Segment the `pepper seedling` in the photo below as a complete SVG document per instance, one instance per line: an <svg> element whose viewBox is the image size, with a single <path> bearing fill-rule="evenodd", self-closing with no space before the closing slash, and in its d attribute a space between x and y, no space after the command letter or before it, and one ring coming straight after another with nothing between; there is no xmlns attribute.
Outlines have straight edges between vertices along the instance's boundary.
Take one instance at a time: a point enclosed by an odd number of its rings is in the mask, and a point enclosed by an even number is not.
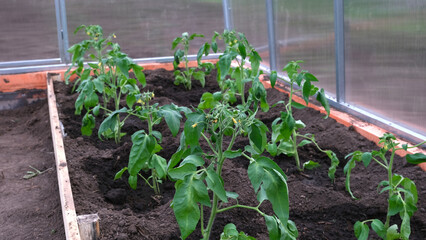
<svg viewBox="0 0 426 240"><path fill-rule="evenodd" d="M381 188L380 193L388 191L388 208L385 223L378 219L371 219L362 221L357 221L354 226L354 233L358 240L367 240L369 235L369 228L368 223L371 223L371 227L381 239L390 240L399 239L408 240L411 233L410 219L417 209L416 205L418 200L418 195L415 183L410 179L397 174L393 173L393 169L394 159L396 151L406 151L412 148L418 147L426 143L425 141L413 146L408 146L406 143L399 147L400 143L396 141L395 136L389 133L385 133L380 139L379 144L383 144L379 151L364 152L358 151L352 152L345 157L350 158L344 168L344 172L346 176L345 186L351 197L356 200L356 198L351 191L350 184L350 178L352 169L356 167L356 162L362 162L366 168L369 166L372 160L385 169L387 173L388 179L379 183L378 190ZM426 155L419 153L414 154L406 154L406 160L408 163L415 164L426 162ZM390 225L390 218L398 213L402 221L398 231L398 224ZM389 159L385 156L389 150L391 153Z"/></svg>

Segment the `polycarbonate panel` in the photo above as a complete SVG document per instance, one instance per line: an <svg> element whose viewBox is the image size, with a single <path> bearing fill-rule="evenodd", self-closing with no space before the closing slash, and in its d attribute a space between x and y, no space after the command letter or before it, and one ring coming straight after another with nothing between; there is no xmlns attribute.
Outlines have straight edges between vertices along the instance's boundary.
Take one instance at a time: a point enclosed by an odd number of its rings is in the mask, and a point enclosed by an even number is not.
<svg viewBox="0 0 426 240"><path fill-rule="evenodd" d="M278 63L277 67L280 71L289 61L296 60L304 60L302 67L315 75L319 80L318 86L323 87L330 96L335 96L336 88L334 30L334 15L333 1L303 0L275 0L275 16L276 20L275 25L276 30Z"/></svg>
<svg viewBox="0 0 426 240"><path fill-rule="evenodd" d="M345 1L346 37L346 90L347 102L364 108L399 123L412 128L425 135L426 131L425 123L426 117L426 1L410 0L352 0Z"/></svg>
<svg viewBox="0 0 426 240"><path fill-rule="evenodd" d="M234 24L234 29L238 32L244 33L247 39L252 46L257 50L263 61L262 64L268 66L269 66L269 60L268 37L267 27L266 10L266 6L265 1L251 0L230 0L232 9L233 20Z"/></svg>
<svg viewBox="0 0 426 240"><path fill-rule="evenodd" d="M82 40L85 34L80 32L77 36L73 34L75 28L82 24L88 25L93 24L97 24L102 26L105 34L115 33L117 37L116 41L120 44L122 51L126 53L133 58L159 57L164 56L172 56L171 44L174 38L180 36L184 32L204 34L206 38L201 40L197 38L190 44L190 54L194 54L203 43L210 40L214 31L223 31L224 26L222 4L222 0L120 0L122 1L112 0L108 1L104 0L67 0L66 5L67 9L70 46Z"/></svg>
<svg viewBox="0 0 426 240"><path fill-rule="evenodd" d="M32 0L30 1L16 0L1 1L0 14L0 62L9 61L15 61L39 59L59 58L57 31L56 23L55 6L53 0Z"/></svg>

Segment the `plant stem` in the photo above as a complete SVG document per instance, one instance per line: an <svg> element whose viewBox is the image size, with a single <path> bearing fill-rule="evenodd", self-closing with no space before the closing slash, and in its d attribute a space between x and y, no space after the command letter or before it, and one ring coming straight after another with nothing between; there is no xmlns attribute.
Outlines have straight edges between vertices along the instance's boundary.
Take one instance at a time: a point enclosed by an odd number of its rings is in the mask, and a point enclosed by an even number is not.
<svg viewBox="0 0 426 240"><path fill-rule="evenodd" d="M392 170L394 157L395 153L395 149L393 149L390 159L390 161L388 167L388 179L390 188L389 191L388 204L388 208L387 212L389 213L391 209L390 210L389 198L390 200L394 193L393 191L392 174ZM385 229L388 229L390 224L390 217L387 213L385 225Z"/></svg>
<svg viewBox="0 0 426 240"><path fill-rule="evenodd" d="M300 163L300 161L297 148L297 134L295 130L294 129L292 134L293 140L293 144L294 156L296 163L297 168L299 171L303 171L303 168L301 168Z"/></svg>

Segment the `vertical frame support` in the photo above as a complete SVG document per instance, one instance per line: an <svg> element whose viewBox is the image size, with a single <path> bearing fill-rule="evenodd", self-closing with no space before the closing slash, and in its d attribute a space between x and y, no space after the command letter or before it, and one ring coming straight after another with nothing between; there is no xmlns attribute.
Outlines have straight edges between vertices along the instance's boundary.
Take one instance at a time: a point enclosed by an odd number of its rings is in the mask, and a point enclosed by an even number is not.
<svg viewBox="0 0 426 240"><path fill-rule="evenodd" d="M270 70L276 71L277 70L277 66L276 45L276 41L275 26L274 1L275 0L266 0L266 12L267 20L268 40L269 53L270 65Z"/></svg>
<svg viewBox="0 0 426 240"><path fill-rule="evenodd" d="M334 13L335 47L336 69L336 94L337 102L342 103L346 102L345 85L345 37L344 14L344 0L334 0Z"/></svg>
<svg viewBox="0 0 426 240"><path fill-rule="evenodd" d="M233 30L234 28L233 17L231 4L230 1L232 0L222 0L223 9L224 17L224 26L226 30Z"/></svg>
<svg viewBox="0 0 426 240"><path fill-rule="evenodd" d="M57 31L58 42L60 59L62 63L66 63L66 64L70 63L70 56L68 52L67 51L69 47L69 43L67 25L67 20L65 2L64 0L55 0L55 8Z"/></svg>

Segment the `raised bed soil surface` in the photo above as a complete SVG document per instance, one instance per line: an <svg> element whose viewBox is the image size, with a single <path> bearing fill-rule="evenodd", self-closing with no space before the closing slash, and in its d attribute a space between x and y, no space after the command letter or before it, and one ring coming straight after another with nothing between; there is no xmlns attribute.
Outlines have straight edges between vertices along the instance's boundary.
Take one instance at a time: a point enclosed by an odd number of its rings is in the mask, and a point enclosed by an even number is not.
<svg viewBox="0 0 426 240"><path fill-rule="evenodd" d="M67 135L64 140L77 214L85 214L98 213L100 217L101 239L179 239L180 233L170 204L174 194L174 182L166 181L161 185L162 197L154 196L154 192L140 181L137 190L132 190L127 183L127 175L120 180L113 181L115 173L127 164L131 145L130 136L136 131L146 128L146 124L137 119L128 118L123 129L127 134L119 145L112 141L102 141L98 139L96 129L91 137L82 136L80 132L82 116L74 116L74 104L77 94L71 92L71 86L56 82L55 87L61 120ZM307 125L302 133L312 133L322 149L328 149L335 152L340 161L336 174L335 183L331 182L327 175L330 159L311 145L306 145L299 150L300 157L302 162L313 160L321 163L321 167L301 173L297 170L293 158L282 155L273 158L288 176L288 182L290 202L290 219L295 222L299 231L299 239L310 240L326 239L331 240L354 239L353 225L357 220L378 219L385 220L387 205L386 194L378 194L377 185L388 177L384 169L374 162L367 168L361 165L353 170L351 186L354 194L359 200L352 200L345 189L344 182L343 167L346 163L345 156L355 150L368 151L380 149L372 142L368 141L351 128L344 126L312 109L306 108L300 110L294 109L294 117L303 121ZM161 105L173 103L180 106L197 106L201 96L205 91L214 92L219 90L216 81L215 73L208 77L205 89L194 81L192 91L186 91L182 86L174 86L173 72L162 69L151 71L145 71L147 78L147 89L155 93L155 101ZM234 223L239 230L259 239L269 239L267 229L262 217L253 211L245 209L234 209L217 215L211 239L217 239L227 223ZM411 220L412 232L411 239L426 239L426 174L417 167L407 164L403 158L396 157L394 172L412 179L417 184L419 200L418 209ZM248 161L242 157L225 161L223 175L226 190L239 193L239 203L256 206L257 202L253 189L247 176ZM168 160L178 147L178 139L172 136L166 125L162 123L153 128L163 133L163 150L159 153ZM282 104L268 112L259 114L260 119L269 126L280 114ZM274 103L281 100L287 101L288 95L271 89L268 92L268 103ZM248 143L246 139L237 139L234 150L244 147ZM201 239L200 226L187 239ZM270 203L263 203L263 210L271 215L272 211ZM392 218L392 223L400 223L397 216ZM370 231L371 239L379 239ZM97 118L97 127L101 122Z"/></svg>

